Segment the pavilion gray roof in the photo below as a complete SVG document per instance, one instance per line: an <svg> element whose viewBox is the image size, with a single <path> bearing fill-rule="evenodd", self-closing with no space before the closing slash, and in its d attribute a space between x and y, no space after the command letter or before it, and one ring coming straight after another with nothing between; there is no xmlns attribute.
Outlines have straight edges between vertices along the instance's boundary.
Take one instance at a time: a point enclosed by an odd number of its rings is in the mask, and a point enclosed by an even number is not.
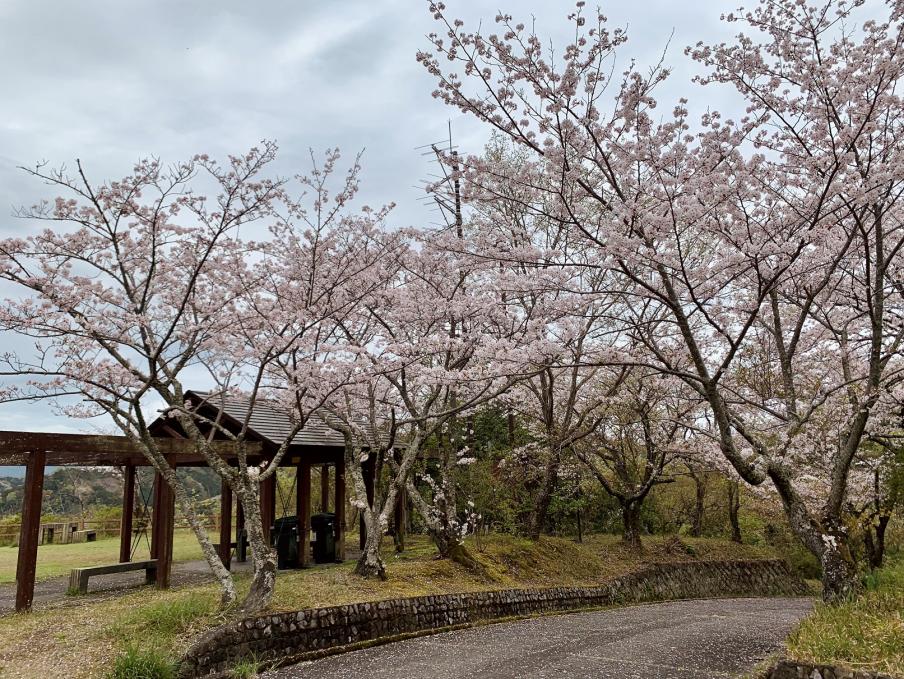
<svg viewBox="0 0 904 679"><path fill-rule="evenodd" d="M248 426L255 434L276 446L280 446L291 431L293 424L289 415L272 402L258 398L248 421ZM321 418L315 415L310 417L301 431L296 434L292 441L292 445L313 446L344 447L343 435L326 425ZM232 395L220 396L198 391L189 391L187 395L193 395L207 403L211 408L222 408L226 415L240 423L244 422L250 408L250 398Z"/></svg>

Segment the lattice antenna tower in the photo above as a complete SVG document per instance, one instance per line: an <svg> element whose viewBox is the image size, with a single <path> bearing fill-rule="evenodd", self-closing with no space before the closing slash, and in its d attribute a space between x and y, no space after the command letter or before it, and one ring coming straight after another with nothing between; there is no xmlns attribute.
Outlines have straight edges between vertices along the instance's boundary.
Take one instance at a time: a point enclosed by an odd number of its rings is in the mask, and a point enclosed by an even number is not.
<svg viewBox="0 0 904 679"><path fill-rule="evenodd" d="M428 174L428 178L422 181L420 186L424 191L423 201L437 213L442 221L434 222L434 225L450 229L454 228L457 236L463 237L463 220L459 172L460 164L458 148L453 142L450 122L448 122L448 139L416 147L421 155L432 158L435 169Z"/></svg>

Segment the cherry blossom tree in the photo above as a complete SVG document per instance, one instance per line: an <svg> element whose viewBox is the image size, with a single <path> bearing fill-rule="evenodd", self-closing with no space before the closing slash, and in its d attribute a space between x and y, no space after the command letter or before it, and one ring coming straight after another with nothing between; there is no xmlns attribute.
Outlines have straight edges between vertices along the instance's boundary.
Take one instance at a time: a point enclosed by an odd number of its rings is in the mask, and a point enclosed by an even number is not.
<svg viewBox="0 0 904 679"><path fill-rule="evenodd" d="M328 150L321 164L312 151L310 172L296 177L302 193L293 197L287 185L270 219L268 238L258 242L248 242L246 250L235 252L235 260L227 275L239 291L230 316L229 332L221 335L217 355L204 357L220 390L208 400L216 405L233 394L241 397L248 406L238 434L217 421L208 423L223 439L244 439L254 408L260 403L285 414L290 426L273 458L260 465L250 465L240 445L236 469L222 470L245 509L246 527L252 552L254 575L245 608L263 609L271 600L276 573L276 558L269 539L269 527L260 526L260 483L275 474L294 437L342 385L343 372L333 370L327 360L335 342L341 341L340 327L367 295L383 283L381 261L389 253L380 236L391 205L375 210L365 205L357 212L350 209L360 187L360 153L342 178L337 176L339 149Z"/></svg>
<svg viewBox="0 0 904 679"><path fill-rule="evenodd" d="M509 309L501 303L495 274L459 251L463 233L460 221L452 229L418 234L418 246L405 261L406 293L422 302L415 322L393 331L393 337L409 345L406 371L392 378L402 404L400 411L421 430L421 439L430 445L431 459L420 458L417 477L409 475L406 485L411 502L424 519L427 529L442 558L449 558L471 568L479 567L462 542L476 519L470 505L461 506L458 500L458 469L475 461L469 447L469 416L475 409L508 390L529 366L524 365L523 320L509 315Z"/></svg>
<svg viewBox="0 0 904 679"><path fill-rule="evenodd" d="M377 253L368 258L370 235L385 217L384 211L349 214L347 207L357 188L357 160L333 197L327 190L339 153L330 151L324 165L299 178L303 195L293 197L287 180L265 178L264 172L277 153L275 144L267 143L243 156L230 158L225 168L204 155L166 170L158 161L144 161L124 180L98 186L90 182L79 164L77 178L39 168L32 173L74 196L23 211L21 216L58 223L58 229L0 243L0 276L25 292L9 302L0 317L3 327L35 338L36 358L6 355L7 375L23 378L4 391L6 400L48 398L59 400L65 413L82 418L105 414L134 442L173 489L179 507L190 524L221 587L224 607L236 602L235 584L219 559L172 464L158 449L150 428L157 411L193 442L208 464L232 489L243 506L252 554L252 584L240 607L248 613L268 606L276 577L275 557L260 513L260 483L275 475L290 442L335 388L335 375L323 361L343 316L355 307ZM260 461L249 452L248 431L252 411L263 402L285 413L290 426L274 457ZM246 418L237 426L223 417L226 401L237 396L248 404ZM187 397L186 379L214 385L200 403ZM232 441L233 458L224 460L212 442ZM260 241L241 240L239 230L265 232L269 235ZM213 190L217 197L208 200L198 190Z"/></svg>
<svg viewBox="0 0 904 679"><path fill-rule="evenodd" d="M593 432L575 445L576 454L609 495L617 500L622 510L623 528L623 542L632 549L642 550L640 517L643 503L655 486L673 481L665 471L676 459L691 452L684 444L693 434L696 412L700 407L700 398L677 380L662 377L659 373L634 369L630 374L618 377L619 390L610 390L610 395L600 409L600 419Z"/></svg>
<svg viewBox="0 0 904 679"><path fill-rule="evenodd" d="M223 606L236 601L235 585L218 557L183 484L150 433L151 409L160 399L188 433L211 467L224 476L228 468L186 407L182 375L203 364L203 355L217 352L221 336L229 331L230 313L238 292L218 271L232 269L238 227L268 218L282 191L282 182L263 178L262 173L275 156L276 146L268 143L222 165L202 155L167 169L157 160L141 160L129 177L102 185L90 181L80 161L74 175L40 166L27 172L67 195L20 211L19 216L56 225L23 238L10 238L0 242L0 277L16 285L22 295L7 300L0 315L1 327L35 338L35 356L4 355L8 376L20 378L3 391L6 400L76 398L60 404L64 412L75 417L108 416L139 448L174 491L176 501L198 539L207 562L221 586ZM202 178L217 194L213 201L191 190Z"/></svg>
<svg viewBox="0 0 904 679"><path fill-rule="evenodd" d="M900 100L902 9L890 1L885 19L852 27L847 20L860 4L831 1L820 5L780 0L725 19L748 26L732 43L692 48L689 53L711 71L701 82L734 86L746 106L737 122L712 111L702 115L698 132L692 132L685 100L667 114L658 114L653 91L669 74L661 64L644 73L630 65L616 77L617 50L627 39L620 30L608 31L604 16L586 17L582 1L571 16L576 38L558 54L546 50L541 38L508 15L496 16L501 33L484 36L447 17L442 2L429 5L443 32L432 35L433 53L421 52L418 58L437 79L436 97L473 115L520 145L543 173L543 182L528 182L526 174L468 159L465 165L474 172L533 191L531 204L559 223L576 246L560 252L561 266L595 267L618 273L630 289L624 329L641 341L646 355L632 360L681 379L704 399L712 413L720 450L747 483L774 485L795 533L822 562L825 599L841 598L855 586L855 572L841 515L851 463L865 434L884 419L873 416L900 385L899 260L904 234L900 227ZM772 374L769 391L753 391L747 378L751 370ZM836 423L832 440L816 451L814 434L828 421ZM821 471L825 485L803 483L800 467ZM648 314L630 313L650 306L669 322L647 325Z"/></svg>
<svg viewBox="0 0 904 679"><path fill-rule="evenodd" d="M367 529L364 551L355 571L362 576L385 578L385 566L379 551L400 491L407 490L416 509L422 513L441 555L474 565L463 548L454 497L449 485L451 468L466 458L453 439L458 418L504 391L520 376L520 366L510 353L521 346L498 341L499 307L495 302L498 295L479 287L479 280L467 275L444 242L457 234L437 233L407 233L389 237L403 237L414 245L399 250L397 257L383 259L393 275L385 275L386 286L363 300L356 315L343 325L345 343L337 347L336 365L350 374L348 384L324 407L325 421L346 438L346 469L351 478L355 505L360 511ZM445 439L438 481L432 482L435 492L425 497L411 477L428 441ZM368 493L363 470L364 462L374 465L377 482L372 493Z"/></svg>
<svg viewBox="0 0 904 679"><path fill-rule="evenodd" d="M524 376L500 401L529 429L530 441L512 453L520 465L532 467L534 479L527 533L531 539L539 539L563 467L576 442L596 429L599 423L601 402L619 386L623 370L601 391L602 365L618 340L606 318L623 299L611 294L616 281L599 269L570 269L561 266L560 252L572 246L559 217L551 218L545 210L554 210L535 189L546 181L539 167L503 138L495 136L480 159L470 158L463 172L455 156L444 159L454 181L462 180L465 208L469 216L461 239L448 244L472 267L496 278L498 304L508 309L508 316L521 322L520 334L512 335L512 324L500 324L500 339L519 342ZM517 174L518 184L506 179Z"/></svg>

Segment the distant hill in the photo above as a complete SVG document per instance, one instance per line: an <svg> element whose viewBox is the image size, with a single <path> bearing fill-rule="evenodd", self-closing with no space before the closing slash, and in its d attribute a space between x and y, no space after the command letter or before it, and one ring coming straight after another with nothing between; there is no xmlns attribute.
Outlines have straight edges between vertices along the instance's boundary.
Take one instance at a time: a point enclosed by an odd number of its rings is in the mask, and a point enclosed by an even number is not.
<svg viewBox="0 0 904 679"><path fill-rule="evenodd" d="M20 478L24 477L25 473L25 467L16 467L0 466L0 478Z"/></svg>
<svg viewBox="0 0 904 679"><path fill-rule="evenodd" d="M95 508L120 506L122 499L122 476L118 469L102 468L58 467L46 474L44 486L43 513L69 516L82 515ZM220 495L220 481L215 472L207 468L187 468L178 470L185 480L190 492L199 500L204 500ZM23 490L23 477L0 476L0 516L18 514L21 510ZM153 471L142 467L139 471L139 485L143 495L149 499L153 480Z"/></svg>

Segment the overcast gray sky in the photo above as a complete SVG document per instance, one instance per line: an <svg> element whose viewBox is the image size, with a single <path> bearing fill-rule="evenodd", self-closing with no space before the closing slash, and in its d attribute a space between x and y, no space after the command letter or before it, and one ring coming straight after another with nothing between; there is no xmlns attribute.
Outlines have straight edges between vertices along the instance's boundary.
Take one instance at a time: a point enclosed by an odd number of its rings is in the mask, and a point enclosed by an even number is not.
<svg viewBox="0 0 904 679"><path fill-rule="evenodd" d="M435 83L414 58L434 26L425 0L390 0L315 2L308 0L228 1L2 0L0 10L0 235L24 234L31 226L8 216L13 207L55 196L15 168L45 159L55 166L80 158L94 179L113 179L126 174L137 158L153 154L171 162L202 151L214 156L241 152L265 137L278 140L282 154L275 170L286 175L305 170L308 150L339 146L348 158L365 147L362 200L374 205L395 201L394 225L415 225L433 219L416 187L431 169L415 147L443 138L450 120L457 143L467 151L480 151L486 131L430 97ZM675 74L663 98L689 94L695 109L706 105L716 93L688 84L695 66L683 55L683 47L696 41L724 39L729 33L718 15L736 8L737 0L674 2L670 0L610 0L601 4L612 25L628 26L630 41L624 53L647 65L656 60L674 31L668 55ZM567 39L571 0L445 0L449 10L473 26L481 17L488 26L499 8L528 22L535 15L539 33L561 45ZM47 406L0 405L0 429L80 431L109 425L53 417ZM3 344L21 346L21 341L6 337Z"/></svg>

